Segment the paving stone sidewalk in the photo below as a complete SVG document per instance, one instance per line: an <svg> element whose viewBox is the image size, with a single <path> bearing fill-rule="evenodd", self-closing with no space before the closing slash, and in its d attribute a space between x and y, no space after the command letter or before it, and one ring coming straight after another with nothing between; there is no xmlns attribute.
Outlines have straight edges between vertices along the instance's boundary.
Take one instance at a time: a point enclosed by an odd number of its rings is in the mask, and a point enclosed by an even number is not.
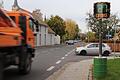
<svg viewBox="0 0 120 80"><path fill-rule="evenodd" d="M85 60L78 62L71 62L67 64L65 64L62 68L57 71L58 72L53 73L53 75L52 75L45 80L88 80L89 71L90 67L93 63L93 60L91 59L89 60Z"/></svg>

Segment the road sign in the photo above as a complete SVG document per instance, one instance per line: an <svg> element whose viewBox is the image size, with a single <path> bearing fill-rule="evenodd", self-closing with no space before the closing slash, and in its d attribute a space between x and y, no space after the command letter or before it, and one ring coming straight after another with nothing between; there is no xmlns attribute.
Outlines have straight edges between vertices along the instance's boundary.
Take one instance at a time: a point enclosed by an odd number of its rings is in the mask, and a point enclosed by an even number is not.
<svg viewBox="0 0 120 80"><path fill-rule="evenodd" d="M98 3L94 3L94 17L98 19L105 18L109 18L110 16L110 3L108 2L96 2Z"/></svg>

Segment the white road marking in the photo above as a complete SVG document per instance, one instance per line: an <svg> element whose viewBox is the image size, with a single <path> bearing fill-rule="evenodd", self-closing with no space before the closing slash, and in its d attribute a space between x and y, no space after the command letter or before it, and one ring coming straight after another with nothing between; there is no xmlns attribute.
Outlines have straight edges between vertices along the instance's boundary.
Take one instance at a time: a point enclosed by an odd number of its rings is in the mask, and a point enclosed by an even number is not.
<svg viewBox="0 0 120 80"><path fill-rule="evenodd" d="M61 58L62 60L66 58L64 57Z"/></svg>
<svg viewBox="0 0 120 80"><path fill-rule="evenodd" d="M73 50L69 52L66 54L64 55L66 56L61 58L62 60L66 58L65 57L72 53L74 50L73 48ZM46 70L46 71L50 71L54 69L55 67L56 66L51 66L51 67ZM57 64L61 63L61 60L59 60L55 63ZM44 50L44 52L45 52L45 51Z"/></svg>
<svg viewBox="0 0 120 80"><path fill-rule="evenodd" d="M74 49L66 54L68 54L68 55L72 53L75 49Z"/></svg>
<svg viewBox="0 0 120 80"><path fill-rule="evenodd" d="M67 56L68 56L68 54L64 55Z"/></svg>
<svg viewBox="0 0 120 80"><path fill-rule="evenodd" d="M57 64L61 63L61 60L59 60L55 63Z"/></svg>
<svg viewBox="0 0 120 80"><path fill-rule="evenodd" d="M55 66L51 66L51 67L46 70L49 71L50 71L55 68Z"/></svg>
<svg viewBox="0 0 120 80"><path fill-rule="evenodd" d="M67 56L72 53L75 49L71 50L73 51L68 52L65 56Z"/></svg>

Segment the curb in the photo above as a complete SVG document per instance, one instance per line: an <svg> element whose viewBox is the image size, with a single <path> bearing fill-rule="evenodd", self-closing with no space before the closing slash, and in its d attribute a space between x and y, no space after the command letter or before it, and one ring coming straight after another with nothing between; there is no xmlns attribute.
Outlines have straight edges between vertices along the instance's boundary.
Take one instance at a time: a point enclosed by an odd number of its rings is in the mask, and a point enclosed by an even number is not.
<svg viewBox="0 0 120 80"><path fill-rule="evenodd" d="M88 76L88 80L93 80L93 64L91 64L90 67Z"/></svg>

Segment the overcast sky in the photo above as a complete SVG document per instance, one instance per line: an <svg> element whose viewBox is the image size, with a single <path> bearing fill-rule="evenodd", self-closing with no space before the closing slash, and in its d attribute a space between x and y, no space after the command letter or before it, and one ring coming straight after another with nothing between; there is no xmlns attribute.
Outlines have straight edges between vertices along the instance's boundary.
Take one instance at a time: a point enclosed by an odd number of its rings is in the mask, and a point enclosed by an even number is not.
<svg viewBox="0 0 120 80"><path fill-rule="evenodd" d="M82 29L82 32L87 32L86 21L85 23L86 13L88 12L92 12L93 10L93 3L99 1L106 1L111 2L111 13L118 13L119 15L120 11L120 0L18 0L18 2L20 6L21 7L28 10L32 12L32 10L37 9L41 9L41 12L48 17L50 17L50 15L58 15L64 19L69 18L77 22L77 25L78 23L80 27L78 28ZM13 5L14 0L3 0L4 2L4 8L8 10L10 10L12 5Z"/></svg>

